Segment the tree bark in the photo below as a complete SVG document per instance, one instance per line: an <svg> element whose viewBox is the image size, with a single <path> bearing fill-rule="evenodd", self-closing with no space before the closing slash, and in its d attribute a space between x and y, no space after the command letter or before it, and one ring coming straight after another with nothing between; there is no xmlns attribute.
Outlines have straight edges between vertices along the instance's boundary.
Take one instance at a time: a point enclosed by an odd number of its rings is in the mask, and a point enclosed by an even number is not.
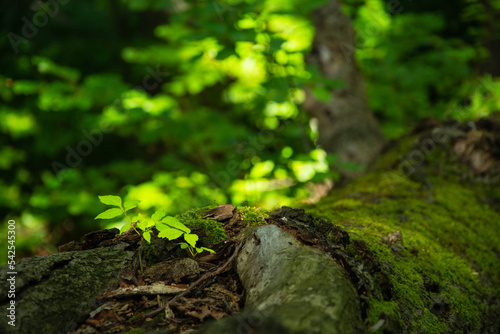
<svg viewBox="0 0 500 334"><path fill-rule="evenodd" d="M310 115L318 120L319 137L318 142L328 153L338 154L340 163L355 163L369 168L377 158L384 144L384 138L377 122L368 108L363 78L355 63L354 52L355 48L354 33L350 20L341 10L340 2L335 0L327 3L313 13L313 20L316 31L313 43L313 50L307 61L312 65L317 65L324 76L332 80L340 80L345 85L341 88L332 90L329 101L322 101L315 96L310 88L306 88L306 97L304 108ZM351 170L340 169L341 174L347 181L362 174Z"/></svg>
<svg viewBox="0 0 500 334"><path fill-rule="evenodd" d="M242 232L238 238L245 244L237 258L237 271L246 292L246 304L242 312L200 329L202 333L233 331L260 333L350 333L365 332L390 333L497 333L500 329L500 139L500 117L493 115L472 125L468 123L426 121L395 143L384 155L375 170L341 189L337 189L318 203L303 210L284 207L270 214L266 222L277 226L264 226ZM1 333L65 333L84 321L98 306L95 301L104 290L115 288L117 280L126 276L127 271L136 270L132 252L125 250L130 244L121 243L102 248L24 259L17 264L16 305L16 328L9 327L4 319L0 323ZM7 266L3 266L0 273L1 309L7 309ZM163 255L169 248L158 244L156 252Z"/></svg>
<svg viewBox="0 0 500 334"><path fill-rule="evenodd" d="M2 310L6 310L11 300L15 300L15 326L9 325L4 316L0 324L0 333L66 333L77 328L88 316L90 312L97 308L96 300L104 291L117 285L122 272L129 267L134 256L134 252L124 250L124 244L110 247L79 251L22 259L17 263L15 279L16 293L15 299L7 298L7 293L9 286L7 279L13 276L7 274L8 270L7 265L1 267L0 276L0 302Z"/></svg>
<svg viewBox="0 0 500 334"><path fill-rule="evenodd" d="M301 245L291 235L274 225L267 225L245 231L239 238L245 243L237 260L237 270L246 292L246 306L243 312L233 317L213 323L199 332L205 334L214 334L230 332L275 333L301 332L312 333L362 333L364 328L360 315L359 301L355 289L349 281L341 267L335 264L331 258L314 249Z"/></svg>

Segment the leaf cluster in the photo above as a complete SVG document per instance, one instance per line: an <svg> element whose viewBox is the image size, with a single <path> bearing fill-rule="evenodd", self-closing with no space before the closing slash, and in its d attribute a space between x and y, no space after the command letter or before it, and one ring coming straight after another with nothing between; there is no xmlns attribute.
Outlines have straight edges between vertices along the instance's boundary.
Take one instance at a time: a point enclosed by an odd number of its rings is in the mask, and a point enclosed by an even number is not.
<svg viewBox="0 0 500 334"><path fill-rule="evenodd" d="M205 247L197 247L196 244L199 238L198 235L191 233L191 230L176 218L171 216L167 216L164 210L158 210L150 217L141 213L131 218L127 215L127 211L136 208L140 201L136 200L128 201L123 202L119 196L109 195L99 196L99 200L104 204L109 205L114 207L103 212L96 216L95 219L111 219L119 216L124 215L128 222L123 225L120 231L122 233L132 227L143 239L149 243L151 242L151 234L155 227L159 232L158 237L170 240L175 240L182 236L185 242L178 243L182 249L187 249L193 258L203 251L214 252L213 250Z"/></svg>

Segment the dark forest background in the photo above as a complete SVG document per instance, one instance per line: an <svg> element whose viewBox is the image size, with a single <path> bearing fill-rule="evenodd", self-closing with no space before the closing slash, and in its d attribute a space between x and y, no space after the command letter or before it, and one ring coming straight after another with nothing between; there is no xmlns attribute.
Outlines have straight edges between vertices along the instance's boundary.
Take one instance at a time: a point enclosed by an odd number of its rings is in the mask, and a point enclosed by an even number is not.
<svg viewBox="0 0 500 334"><path fill-rule="evenodd" d="M8 218L16 221L17 257L56 251L56 245L81 237L86 231L119 226L124 222L95 221L94 217L104 209L97 196L110 194L141 200L140 209L144 211L163 209L172 215L193 207L224 203L259 205L266 208L296 204L314 195L315 185L337 180L335 156L326 153L317 143L317 122L303 111L304 87L309 86L318 98L325 99L343 83L323 78L318 68L306 64L314 34L310 13L325 2L316 0L247 1L135 0L44 1L0 0L0 175L0 212L2 241L6 234ZM500 2L492 0L422 1L349 0L342 3L355 28L355 45L346 47L346 53L355 50L357 62L365 79L369 104L388 139L396 139L423 118L474 120L500 110Z"/></svg>

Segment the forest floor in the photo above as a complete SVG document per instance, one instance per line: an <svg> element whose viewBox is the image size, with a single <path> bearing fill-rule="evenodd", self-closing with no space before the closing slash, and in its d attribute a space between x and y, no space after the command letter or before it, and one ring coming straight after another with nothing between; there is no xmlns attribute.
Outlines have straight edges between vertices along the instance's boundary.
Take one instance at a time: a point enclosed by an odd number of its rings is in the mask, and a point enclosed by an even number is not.
<svg viewBox="0 0 500 334"><path fill-rule="evenodd" d="M243 212L230 205L222 205L214 209L206 211L204 215L220 223L229 239L210 246L216 253L202 252L194 258L187 252L181 251L174 243L153 236L152 242L141 251L140 238L132 229L120 235L115 231L102 231L90 233L82 244L71 243L60 247L60 251L66 251L91 248L85 244L100 247L126 239L129 243L131 238L136 239L136 251L142 253L142 260L138 261L135 269L122 273L119 286L105 292L98 300L99 306L82 325L70 333L142 333L163 328L167 333L186 333L199 327L208 320L218 320L241 310L244 306L245 294L234 265L238 249L238 241L229 238L250 224L241 218ZM219 208L231 209L230 215L221 216L209 215ZM160 248L164 249L158 253Z"/></svg>

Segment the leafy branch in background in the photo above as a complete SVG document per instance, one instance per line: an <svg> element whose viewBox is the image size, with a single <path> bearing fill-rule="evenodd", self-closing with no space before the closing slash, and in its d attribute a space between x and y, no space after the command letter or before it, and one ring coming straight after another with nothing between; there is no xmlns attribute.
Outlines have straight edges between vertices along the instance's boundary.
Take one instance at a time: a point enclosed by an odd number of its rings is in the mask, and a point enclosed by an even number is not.
<svg viewBox="0 0 500 334"><path fill-rule="evenodd" d="M136 208L140 201L125 201L124 204L119 196L108 195L104 196L99 196L99 200L104 204L116 207L107 210L99 214L95 219L111 219L119 216L124 215L128 222L123 225L119 232L122 233L131 227L145 240L150 244L152 229L155 228L159 231L158 237L173 240L183 236L185 242L178 243L182 249L187 249L193 258L204 250L210 252L215 253L212 249L201 247L197 247L196 244L199 238L198 235L191 233L191 230L177 219L171 216L167 216L163 210L158 210L150 217L140 213L131 219L126 211Z"/></svg>

